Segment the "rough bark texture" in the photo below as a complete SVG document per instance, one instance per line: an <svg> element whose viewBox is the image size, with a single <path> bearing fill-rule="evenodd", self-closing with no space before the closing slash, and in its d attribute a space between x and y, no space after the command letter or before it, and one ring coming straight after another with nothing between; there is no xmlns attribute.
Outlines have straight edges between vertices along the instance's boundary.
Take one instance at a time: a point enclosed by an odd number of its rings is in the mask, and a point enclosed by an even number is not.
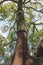
<svg viewBox="0 0 43 65"><path fill-rule="evenodd" d="M39 48L37 53L37 57L33 57L29 55L27 42L27 35L26 31L22 30L20 31L18 31L18 39L15 50L15 53L12 59L13 59L12 62L12 64L10 65L43 65L43 49L42 49L39 47L37 48ZM40 46L42 46L43 47L42 43L43 44L42 40L43 41L42 39L41 42L39 46Z"/></svg>
<svg viewBox="0 0 43 65"><path fill-rule="evenodd" d="M18 40L16 44L15 51L14 55L12 59L13 59L11 65L25 65L25 63L29 55L28 51L27 38L27 33L23 30L19 31L18 32Z"/></svg>
<svg viewBox="0 0 43 65"><path fill-rule="evenodd" d="M23 30L25 30L25 23L24 14L22 6L22 0L19 0L18 3L18 8L17 12L18 10L16 22L17 22L17 29L18 31Z"/></svg>

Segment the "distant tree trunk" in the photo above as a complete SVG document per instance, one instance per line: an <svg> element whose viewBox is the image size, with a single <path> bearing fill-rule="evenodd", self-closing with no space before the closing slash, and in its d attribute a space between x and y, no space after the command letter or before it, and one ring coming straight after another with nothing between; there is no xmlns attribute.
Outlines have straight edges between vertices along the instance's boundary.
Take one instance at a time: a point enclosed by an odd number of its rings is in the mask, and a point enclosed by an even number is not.
<svg viewBox="0 0 43 65"><path fill-rule="evenodd" d="M36 57L38 57L43 58L43 38L40 42L40 43L37 49Z"/></svg>
<svg viewBox="0 0 43 65"><path fill-rule="evenodd" d="M17 12L18 10L17 15L17 21L16 19L17 23L17 29L18 33L17 31L18 38L15 49L15 51L11 65L25 65L25 62L27 58L29 53L28 52L27 39L27 32L25 30L25 22L24 15L22 7L22 0L19 0L18 3L18 8Z"/></svg>

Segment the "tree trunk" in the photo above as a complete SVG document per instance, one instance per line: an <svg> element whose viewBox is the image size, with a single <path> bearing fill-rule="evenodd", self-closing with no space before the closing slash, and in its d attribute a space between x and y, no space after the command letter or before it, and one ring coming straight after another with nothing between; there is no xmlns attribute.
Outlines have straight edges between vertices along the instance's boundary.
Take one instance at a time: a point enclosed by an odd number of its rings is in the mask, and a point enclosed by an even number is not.
<svg viewBox="0 0 43 65"><path fill-rule="evenodd" d="M18 0L18 10L17 10L18 12L17 12L17 19L16 19L16 22L17 22L17 30L18 32L17 31L18 39L16 44L15 51L12 59L11 65L41 65L40 63L42 63L42 65L43 65L43 62L41 61L41 62L39 60L37 61L37 58L36 59L30 56L28 52L28 45L27 45L27 32L25 31L25 19L24 19L24 13L22 8L22 2L23 2L23 0ZM39 64L38 64L39 63Z"/></svg>
<svg viewBox="0 0 43 65"><path fill-rule="evenodd" d="M27 32L25 30L25 22L24 15L22 7L22 0L19 0L18 3L18 8L17 12L18 10L17 17L17 21L16 19L17 23L17 29L18 33L17 31L18 38L15 49L15 51L11 65L25 65L25 62L27 58L29 53L28 52L27 39Z"/></svg>
<svg viewBox="0 0 43 65"><path fill-rule="evenodd" d="M18 40L16 44L15 52L14 57L12 63L12 65L25 65L25 62L27 58L29 53L28 52L27 39L27 33L23 30L22 30L18 32Z"/></svg>

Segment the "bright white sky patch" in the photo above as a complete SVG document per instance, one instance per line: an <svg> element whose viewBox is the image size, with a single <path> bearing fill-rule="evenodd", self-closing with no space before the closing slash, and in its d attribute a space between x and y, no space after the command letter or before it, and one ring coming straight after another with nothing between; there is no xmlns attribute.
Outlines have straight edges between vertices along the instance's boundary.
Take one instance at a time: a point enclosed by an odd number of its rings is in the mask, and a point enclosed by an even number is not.
<svg viewBox="0 0 43 65"><path fill-rule="evenodd" d="M3 33L1 29L0 31L0 35L1 35L6 38L7 38L8 32L7 33Z"/></svg>
<svg viewBox="0 0 43 65"><path fill-rule="evenodd" d="M2 32L2 30L0 30L0 35Z"/></svg>

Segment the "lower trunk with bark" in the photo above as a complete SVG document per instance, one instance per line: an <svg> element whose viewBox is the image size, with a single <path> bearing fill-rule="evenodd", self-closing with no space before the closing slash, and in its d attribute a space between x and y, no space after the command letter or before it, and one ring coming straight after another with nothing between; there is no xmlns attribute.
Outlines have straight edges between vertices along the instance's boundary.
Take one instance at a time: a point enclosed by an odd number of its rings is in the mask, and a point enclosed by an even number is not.
<svg viewBox="0 0 43 65"><path fill-rule="evenodd" d="M11 65L43 65L43 59L33 58L35 57L30 56L29 52L27 51L29 51L28 48L27 39L27 35L26 31L22 30L20 31L18 31L17 36L18 34L18 39L16 45L15 50L11 63Z"/></svg>
<svg viewBox="0 0 43 65"><path fill-rule="evenodd" d="M29 54L28 52L28 48L27 39L27 35L26 31L22 30L20 31L18 31L17 36L18 34L18 39L16 44L15 51L13 58L12 64L10 65L25 65L26 60Z"/></svg>

